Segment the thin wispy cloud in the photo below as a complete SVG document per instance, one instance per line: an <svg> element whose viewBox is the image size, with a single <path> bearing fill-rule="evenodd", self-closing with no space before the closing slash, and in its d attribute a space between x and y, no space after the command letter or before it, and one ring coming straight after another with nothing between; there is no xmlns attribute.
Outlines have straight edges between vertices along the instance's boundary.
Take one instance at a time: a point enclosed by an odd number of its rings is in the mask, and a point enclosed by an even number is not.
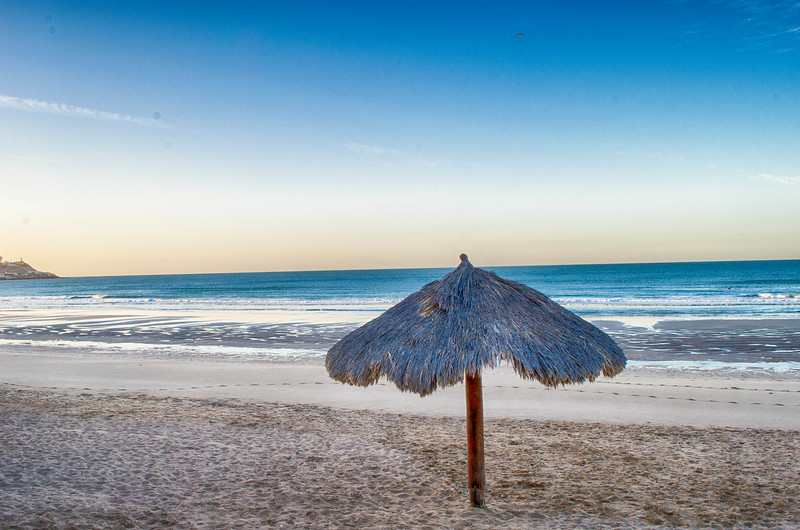
<svg viewBox="0 0 800 530"><path fill-rule="evenodd" d="M641 151L640 150L639 155L643 157L648 158L667 160L679 161L686 160L686 156L675 154L666 154L661 152Z"/></svg>
<svg viewBox="0 0 800 530"><path fill-rule="evenodd" d="M391 150L387 149L380 146L363 144L355 142L348 142L344 147L348 150L355 153L360 154L378 155L391 154L395 153Z"/></svg>
<svg viewBox="0 0 800 530"><path fill-rule="evenodd" d="M704 2L697 2L693 0L665 0L664 3L670 6L683 6L687 11L685 18L691 25L682 32L677 46L691 45L708 40L725 40L739 43L736 52L759 51L770 53L785 53L793 51L800 47L800 3L795 0L711 0Z"/></svg>
<svg viewBox="0 0 800 530"><path fill-rule="evenodd" d="M349 142L346 144L341 144L341 146L351 152L363 155L378 157L391 157L392 162L398 162L405 163L432 169L450 165L449 161L433 158L420 152L418 147L417 152L392 149L376 145L372 145L355 142Z"/></svg>
<svg viewBox="0 0 800 530"><path fill-rule="evenodd" d="M0 94L0 108L8 108L22 111L55 114L67 117L93 119L128 123L152 126L157 124L161 114L155 113L152 118L142 118L118 113L66 104L9 96Z"/></svg>
<svg viewBox="0 0 800 530"><path fill-rule="evenodd" d="M598 145L608 152L619 155L641 158L659 159L669 161L683 161L687 160L687 157L683 155L670 153L665 153L657 151L651 151L636 147L628 147L618 143L598 142Z"/></svg>
<svg viewBox="0 0 800 530"><path fill-rule="evenodd" d="M775 175L767 173L759 173L751 178L753 178L756 180L766 181L786 185L795 185L800 184L800 176L785 176Z"/></svg>
<svg viewBox="0 0 800 530"><path fill-rule="evenodd" d="M32 156L8 153L0 153L0 159L17 160L15 161L30 162L52 164L64 164L65 162L61 160L39 156Z"/></svg>

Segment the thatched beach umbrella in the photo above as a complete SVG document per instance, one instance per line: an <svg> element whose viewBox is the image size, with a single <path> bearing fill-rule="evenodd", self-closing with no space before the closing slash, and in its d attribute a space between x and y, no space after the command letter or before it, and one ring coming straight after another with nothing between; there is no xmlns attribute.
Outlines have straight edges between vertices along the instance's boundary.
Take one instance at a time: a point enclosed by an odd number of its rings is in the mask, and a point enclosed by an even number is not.
<svg viewBox="0 0 800 530"><path fill-rule="evenodd" d="M483 414L481 372L484 367L493 367L506 360L520 376L526 379L535 379L548 386L591 381L600 375L613 376L624 369L626 362L623 352L608 335L533 289L472 266L464 253L460 265L440 280L429 283L378 317L348 334L330 349L326 357L326 368L333 379L354 385L367 386L384 376L404 391L411 391L424 396L439 388L457 384L465 380L467 404L468 473L472 506L484 506Z"/></svg>

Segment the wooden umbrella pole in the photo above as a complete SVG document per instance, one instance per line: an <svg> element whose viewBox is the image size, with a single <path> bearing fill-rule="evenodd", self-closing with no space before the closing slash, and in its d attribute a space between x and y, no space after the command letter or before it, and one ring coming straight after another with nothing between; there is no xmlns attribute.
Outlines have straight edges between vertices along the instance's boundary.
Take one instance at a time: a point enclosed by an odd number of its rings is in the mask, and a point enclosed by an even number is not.
<svg viewBox="0 0 800 530"><path fill-rule="evenodd" d="M470 492L470 498L472 506L485 508L484 489L485 479L484 456L483 419L482 388L482 382L480 373L472 374L467 373L465 377L467 412L467 421L468 477Z"/></svg>

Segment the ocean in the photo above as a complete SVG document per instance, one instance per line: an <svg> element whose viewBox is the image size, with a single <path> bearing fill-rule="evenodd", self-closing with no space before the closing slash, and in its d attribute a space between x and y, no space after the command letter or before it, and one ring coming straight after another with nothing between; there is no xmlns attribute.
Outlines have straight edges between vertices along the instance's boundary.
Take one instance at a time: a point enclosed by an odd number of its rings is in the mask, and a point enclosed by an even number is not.
<svg viewBox="0 0 800 530"><path fill-rule="evenodd" d="M206 357L260 361L321 362L327 349L344 334L377 315L419 288L453 269L418 269L88 277L0 282L0 346L48 348L52 350L140 355ZM800 373L800 260L505 267L484 267L508 279L527 284L609 333L623 347L632 366L707 369L759 369Z"/></svg>

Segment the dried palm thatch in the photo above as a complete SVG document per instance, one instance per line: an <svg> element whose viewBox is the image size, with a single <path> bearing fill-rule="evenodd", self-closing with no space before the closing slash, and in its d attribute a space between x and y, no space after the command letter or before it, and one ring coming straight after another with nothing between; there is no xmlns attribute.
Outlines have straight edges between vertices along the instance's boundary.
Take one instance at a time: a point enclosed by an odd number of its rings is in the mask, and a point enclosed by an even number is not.
<svg viewBox="0 0 800 530"><path fill-rule="evenodd" d="M384 376L404 391L411 391L424 396L437 389L463 382L465 374L480 375L482 367L494 367L502 361L508 361L522 378L535 379L548 386L591 381L600 375L613 376L624 369L626 362L623 352L608 335L533 289L472 266L463 253L460 266L440 280L429 283L378 317L350 333L331 348L326 357L326 366L331 378L354 385L367 386Z"/></svg>
<svg viewBox="0 0 800 530"><path fill-rule="evenodd" d="M472 506L485 507L484 488L485 483L481 370L486 366L493 367L505 359L522 378L535 379L549 386L592 380L600 374L612 376L624 369L626 362L623 352L606 334L536 291L522 284L502 279L493 273L474 268L463 253L460 266L440 280L431 282L378 317L347 335L331 348L326 357L326 366L331 378L350 384L366 386L385 376L403 390L426 395L440 387L465 381L467 418L468 479Z"/></svg>

